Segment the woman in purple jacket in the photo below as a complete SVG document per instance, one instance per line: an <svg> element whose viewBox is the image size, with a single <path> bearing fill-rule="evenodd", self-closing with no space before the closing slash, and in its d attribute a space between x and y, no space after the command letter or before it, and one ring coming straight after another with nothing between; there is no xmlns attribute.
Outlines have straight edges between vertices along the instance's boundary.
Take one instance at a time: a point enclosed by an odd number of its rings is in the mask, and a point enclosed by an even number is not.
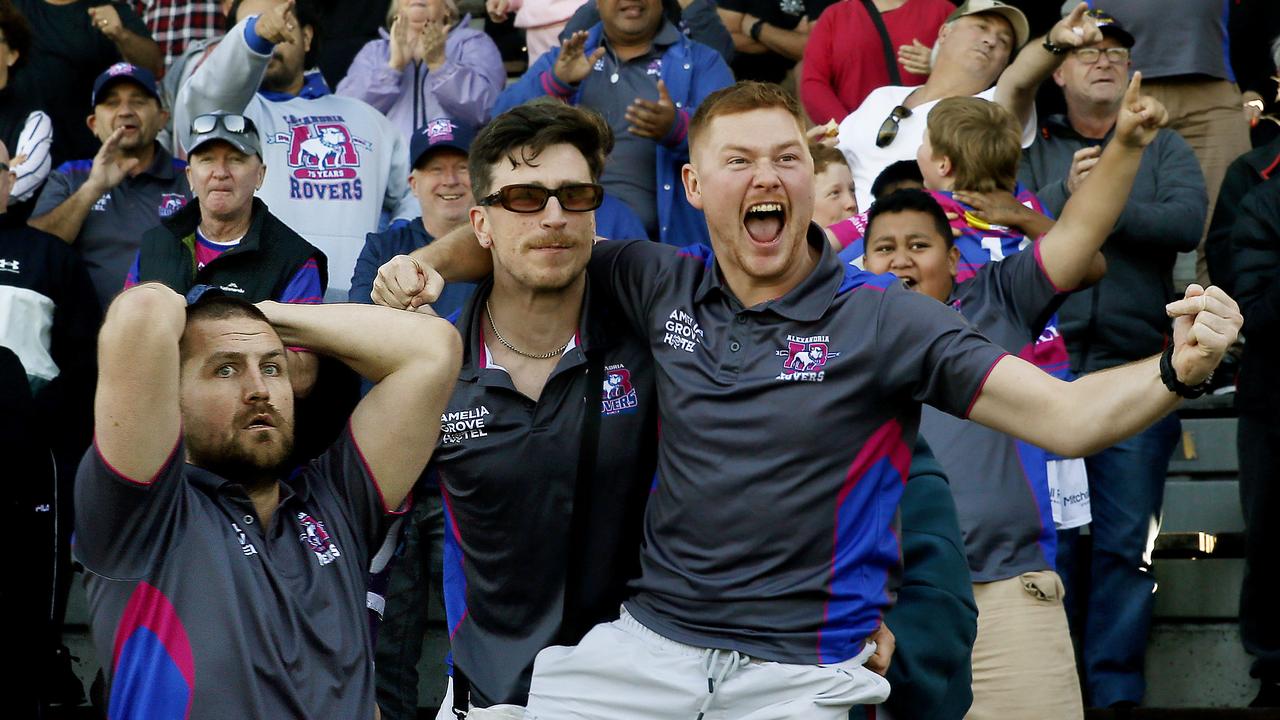
<svg viewBox="0 0 1280 720"><path fill-rule="evenodd" d="M386 19L387 29L380 30L381 37L366 44L355 58L346 76L337 86L337 93L365 101L384 113L403 134L407 144L414 129L430 118L446 117L471 126L480 126L489 119L490 111L505 84L506 74L498 48L486 34L469 27L470 15L461 17L454 0L391 0Z"/></svg>

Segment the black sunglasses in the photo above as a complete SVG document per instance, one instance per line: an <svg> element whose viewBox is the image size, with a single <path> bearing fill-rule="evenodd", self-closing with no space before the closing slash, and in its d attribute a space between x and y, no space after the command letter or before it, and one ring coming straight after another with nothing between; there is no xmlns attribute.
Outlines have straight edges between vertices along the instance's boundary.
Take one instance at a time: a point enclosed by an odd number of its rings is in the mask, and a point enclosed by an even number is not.
<svg viewBox="0 0 1280 720"><path fill-rule="evenodd" d="M191 131L194 136L211 132L220 125L224 129L228 132L236 134L243 134L255 132L252 121L242 115L234 114L217 114L211 113L198 116L192 120Z"/></svg>
<svg viewBox="0 0 1280 720"><path fill-rule="evenodd" d="M575 212L587 212L597 210L603 202L604 189L601 185L593 183L574 183L564 185L553 190L542 186L530 184L515 184L505 186L480 200L478 204L484 206L499 205L509 211L517 213L535 213L544 209L550 197L555 196L564 211Z"/></svg>
<svg viewBox="0 0 1280 720"><path fill-rule="evenodd" d="M891 144L898 134L899 128L899 124L902 120L912 116L912 111L904 106L900 105L894 107L889 115L882 124L879 129L877 134L875 143L877 147L883 148Z"/></svg>

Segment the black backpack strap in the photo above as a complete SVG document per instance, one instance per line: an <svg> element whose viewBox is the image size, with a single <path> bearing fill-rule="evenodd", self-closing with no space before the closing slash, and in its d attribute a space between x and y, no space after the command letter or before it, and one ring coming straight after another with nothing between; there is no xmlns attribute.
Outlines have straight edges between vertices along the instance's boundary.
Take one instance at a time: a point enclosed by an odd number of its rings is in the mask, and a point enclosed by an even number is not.
<svg viewBox="0 0 1280 720"><path fill-rule="evenodd" d="M584 395L584 413L570 529L569 556L563 602L563 613L558 643L568 645L576 644L588 627L583 618L576 594L572 592L572 579L582 576L587 529L590 521L590 500L598 450L602 405L602 393L604 370L603 348L587 353L587 385Z"/></svg>
<svg viewBox="0 0 1280 720"><path fill-rule="evenodd" d="M893 46L886 27L880 13L871 0L861 0L876 28L881 40L883 52L891 84L896 85L902 85L902 80Z"/></svg>
<svg viewBox="0 0 1280 720"><path fill-rule="evenodd" d="M452 715L459 720L464 720L467 716L469 710L470 682L466 676L459 667L455 657L452 676L453 682L453 692Z"/></svg>

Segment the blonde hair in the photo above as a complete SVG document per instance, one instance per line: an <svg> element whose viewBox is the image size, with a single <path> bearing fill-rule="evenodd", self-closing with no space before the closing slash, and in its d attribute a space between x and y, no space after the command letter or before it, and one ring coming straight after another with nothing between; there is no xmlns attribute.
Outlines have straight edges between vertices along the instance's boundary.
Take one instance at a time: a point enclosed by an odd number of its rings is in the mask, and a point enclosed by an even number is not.
<svg viewBox="0 0 1280 720"><path fill-rule="evenodd" d="M841 151L829 145L821 143L811 142L809 145L810 154L812 155L814 164L814 175L817 176L824 172L829 166L837 164L847 165L847 161Z"/></svg>
<svg viewBox="0 0 1280 720"><path fill-rule="evenodd" d="M973 192L1014 191L1018 165L1021 156L1021 128L1011 113L995 103L977 97L955 97L940 100L928 115L928 138L935 156L944 156L950 158L954 173L954 189Z"/></svg>
<svg viewBox="0 0 1280 720"><path fill-rule="evenodd" d="M446 13L447 24L451 26L457 22L461 17L461 13L455 0L439 0L444 5ZM385 19L385 26L389 31L398 12L398 6L399 0L390 0L388 10Z"/></svg>

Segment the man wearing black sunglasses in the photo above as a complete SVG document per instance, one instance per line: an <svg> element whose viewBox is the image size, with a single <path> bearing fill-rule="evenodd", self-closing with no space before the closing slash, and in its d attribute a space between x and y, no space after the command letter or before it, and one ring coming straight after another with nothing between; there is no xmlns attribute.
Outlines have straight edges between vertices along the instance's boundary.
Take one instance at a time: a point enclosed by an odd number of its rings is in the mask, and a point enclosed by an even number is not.
<svg viewBox="0 0 1280 720"><path fill-rule="evenodd" d="M493 278L480 285L456 321L465 343L460 380L443 415L440 442L427 473L440 485L445 504L445 603L454 661L452 690L439 717L451 718L454 707L474 718L499 716L526 702L535 654L547 646L576 643L594 623L616 619L627 581L637 575L641 517L654 476L657 414L651 358L612 305L590 289L585 271L595 237L595 212L605 197L598 180L614 137L596 113L546 99L519 106L493 120L470 144L470 185L479 204L470 211L471 230L492 260ZM381 277L373 284L375 301L388 291Z"/></svg>

